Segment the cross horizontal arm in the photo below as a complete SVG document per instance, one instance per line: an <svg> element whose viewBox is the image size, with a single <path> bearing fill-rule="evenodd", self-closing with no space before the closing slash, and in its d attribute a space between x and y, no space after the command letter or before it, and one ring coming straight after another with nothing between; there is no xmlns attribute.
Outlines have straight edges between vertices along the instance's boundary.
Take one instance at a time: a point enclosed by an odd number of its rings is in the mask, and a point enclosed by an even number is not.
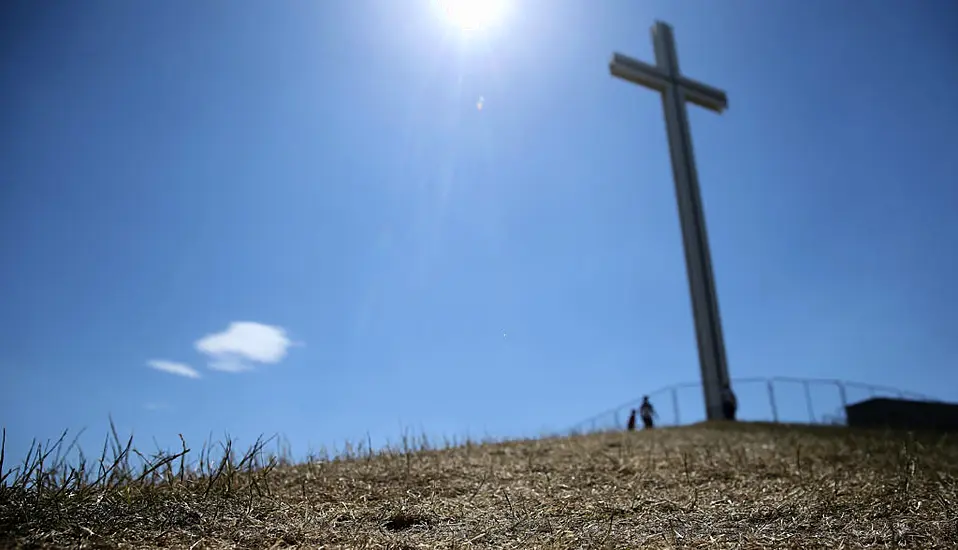
<svg viewBox="0 0 958 550"><path fill-rule="evenodd" d="M665 91L670 83L670 78L661 70L655 66L615 52L610 63L610 72L616 77L660 91Z"/></svg>
<svg viewBox="0 0 958 550"><path fill-rule="evenodd" d="M686 100L701 107L720 113L724 111L728 105L727 94L723 91L718 89L684 77L679 80L680 88Z"/></svg>
<svg viewBox="0 0 958 550"><path fill-rule="evenodd" d="M665 91L670 84L677 84L685 100L707 109L720 113L726 109L728 104L726 92L682 76L674 81L659 67L643 62L622 54L615 53L609 65L611 74L622 79L654 89L661 92Z"/></svg>

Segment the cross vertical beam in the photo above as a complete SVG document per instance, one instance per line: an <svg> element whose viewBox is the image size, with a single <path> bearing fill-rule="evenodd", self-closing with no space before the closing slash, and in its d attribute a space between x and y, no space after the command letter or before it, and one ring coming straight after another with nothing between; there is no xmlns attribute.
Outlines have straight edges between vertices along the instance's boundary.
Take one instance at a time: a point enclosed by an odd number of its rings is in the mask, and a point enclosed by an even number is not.
<svg viewBox="0 0 958 550"><path fill-rule="evenodd" d="M651 28L656 62L654 66L617 53L610 63L610 72L614 76L661 92L683 240L700 364L707 418L711 420L723 418L722 403L722 388L730 382L705 220L694 157L686 101L720 113L727 108L727 98L725 92L687 78L681 75L672 30L668 24L659 21Z"/></svg>

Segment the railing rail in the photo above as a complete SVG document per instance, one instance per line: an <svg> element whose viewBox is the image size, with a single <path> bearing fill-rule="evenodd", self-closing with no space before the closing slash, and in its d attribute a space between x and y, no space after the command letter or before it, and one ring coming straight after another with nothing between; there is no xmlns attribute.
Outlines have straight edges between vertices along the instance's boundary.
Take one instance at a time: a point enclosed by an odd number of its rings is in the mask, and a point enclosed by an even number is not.
<svg viewBox="0 0 958 550"><path fill-rule="evenodd" d="M739 418L746 420L769 420L775 422L801 422L813 424L845 424L845 407L851 402L850 395L854 393L865 393L867 397L888 396L935 402L940 400L919 393L886 386L834 379L804 378L776 376L764 378L741 378L732 380L739 402ZM646 393L662 415L664 398L671 401L671 408L664 421L660 418L659 425L673 426L704 419L704 409L701 402L701 382L687 382L674 384ZM621 428L631 409L638 407L643 398L639 397L620 404L583 420L573 425L569 432L577 433ZM695 396L688 396L687 400L699 414L682 413L680 392L690 389L699 389ZM741 389L750 384L764 384L767 397L767 405L759 404L765 400L754 392L748 392L747 397ZM781 391L785 388L797 389L796 385L801 388L801 403L790 402L789 397L794 398L794 390L791 394ZM822 391L829 388L837 393L832 395L828 405L822 407Z"/></svg>

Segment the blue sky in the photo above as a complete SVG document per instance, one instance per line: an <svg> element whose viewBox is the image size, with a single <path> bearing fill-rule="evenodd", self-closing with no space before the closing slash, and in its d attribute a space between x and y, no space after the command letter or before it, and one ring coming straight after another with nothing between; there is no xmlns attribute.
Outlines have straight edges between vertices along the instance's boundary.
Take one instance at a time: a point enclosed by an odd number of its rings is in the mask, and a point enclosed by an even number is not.
<svg viewBox="0 0 958 550"><path fill-rule="evenodd" d="M649 28L657 18L674 25L683 73L727 91L731 108L722 115L689 108L732 378L788 376L866 381L958 401L958 303L957 132L957 17L947 3L831 2L512 1L496 24L464 35L431 1L170 2L5 2L0 15L0 238L0 415L12 453L25 449L31 439L86 427L92 442L105 435L111 413L119 429L165 445L229 433L247 443L258 434L283 432L297 452L350 440L395 440L403 430L453 436L524 436L560 428L657 388L698 379L698 362L661 103L657 94L609 76L607 63L615 50L652 62ZM739 388L743 416L768 417L767 396ZM801 388L780 388L784 416L802 414ZM701 394L682 390L683 421L702 417Z"/></svg>

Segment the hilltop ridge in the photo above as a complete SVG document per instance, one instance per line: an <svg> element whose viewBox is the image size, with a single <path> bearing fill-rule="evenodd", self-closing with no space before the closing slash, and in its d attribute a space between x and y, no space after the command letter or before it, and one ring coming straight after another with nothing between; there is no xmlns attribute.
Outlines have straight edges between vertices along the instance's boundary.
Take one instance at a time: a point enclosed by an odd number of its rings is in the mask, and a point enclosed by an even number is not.
<svg viewBox="0 0 958 550"><path fill-rule="evenodd" d="M184 458L171 455L156 461L152 471L130 472L98 485L50 481L43 491L15 485L0 492L0 542L3 546L83 548L435 548L458 547L511 548L854 548L869 545L944 548L958 547L958 442L953 436L859 431L829 427L802 427L739 423L704 423L699 425L646 431L604 433L431 449L425 441L405 442L410 451L393 450L287 465L276 461L252 466L260 449L199 470L189 469Z"/></svg>

